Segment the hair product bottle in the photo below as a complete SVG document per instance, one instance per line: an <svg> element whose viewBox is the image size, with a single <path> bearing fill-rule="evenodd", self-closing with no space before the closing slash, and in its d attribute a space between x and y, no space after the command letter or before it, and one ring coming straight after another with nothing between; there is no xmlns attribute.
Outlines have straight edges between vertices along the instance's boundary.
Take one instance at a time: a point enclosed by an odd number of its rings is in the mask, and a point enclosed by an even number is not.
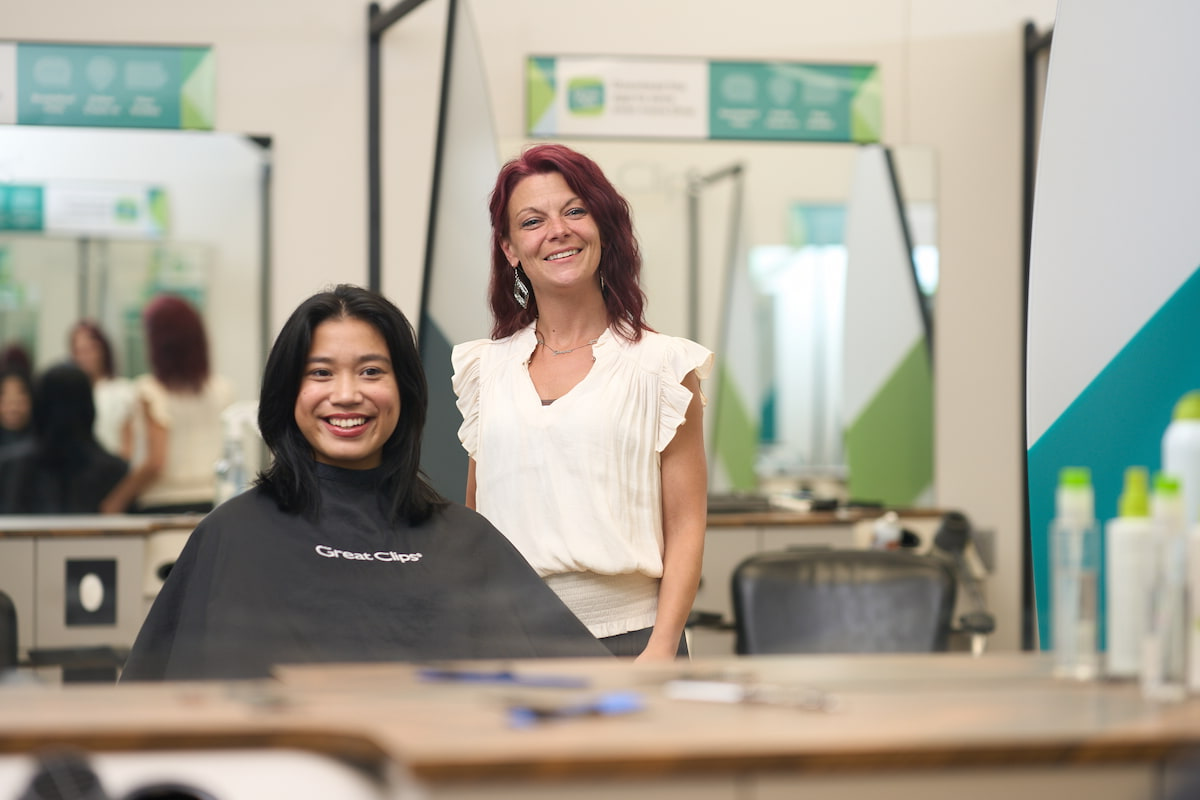
<svg viewBox="0 0 1200 800"><path fill-rule="evenodd" d="M1097 584L1099 561L1099 536L1094 515L1094 493L1089 469L1080 467L1066 467L1061 470L1056 495L1056 517L1051 523L1050 535L1052 574L1051 598L1052 604L1052 636L1054 656L1054 671L1057 676L1085 680L1095 677L1097 670Z"/></svg>
<svg viewBox="0 0 1200 800"><path fill-rule="evenodd" d="M1118 514L1105 525L1106 644L1106 674L1113 677L1132 678L1140 674L1143 643L1147 632L1149 595L1156 576L1156 544L1155 531L1150 515L1149 490L1149 473L1146 467L1135 466L1125 469L1123 490L1118 500Z"/></svg>
<svg viewBox="0 0 1200 800"><path fill-rule="evenodd" d="M1162 472L1179 480L1183 501L1183 517L1185 524L1189 527L1200 521L1200 391L1190 391L1175 404L1172 414L1172 420L1165 430L1162 443Z"/></svg>
<svg viewBox="0 0 1200 800"><path fill-rule="evenodd" d="M1186 693L1187 619L1186 588L1186 533L1183 521L1183 501L1178 480L1171 476L1160 474L1155 476L1151 502L1151 510L1156 542L1156 576L1149 594L1149 619L1143 652L1141 685L1145 696L1150 699L1170 701L1182 699Z"/></svg>

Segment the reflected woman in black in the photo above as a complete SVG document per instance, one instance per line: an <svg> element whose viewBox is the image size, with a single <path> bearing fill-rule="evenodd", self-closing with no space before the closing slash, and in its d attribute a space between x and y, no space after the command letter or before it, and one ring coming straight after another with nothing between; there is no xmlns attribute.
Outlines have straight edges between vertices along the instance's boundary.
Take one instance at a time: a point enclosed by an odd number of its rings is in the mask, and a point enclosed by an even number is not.
<svg viewBox="0 0 1200 800"><path fill-rule="evenodd" d="M259 428L274 458L253 489L220 505L198 525L166 581L132 649L121 680L261 677L281 663L607 655L607 651L576 619L502 535L480 515L437 494L419 472L420 446L428 399L425 378L410 325L397 308L375 292L344 285L309 298L288 318L267 359L259 408Z"/></svg>
<svg viewBox="0 0 1200 800"><path fill-rule="evenodd" d="M31 438L7 449L0 463L0 513L24 513L53 514L96 513L102 501L125 475L128 468L124 460L108 452L97 443L92 432L95 414L91 384L87 375L74 364L61 364L48 369L36 380L33 390Z"/></svg>

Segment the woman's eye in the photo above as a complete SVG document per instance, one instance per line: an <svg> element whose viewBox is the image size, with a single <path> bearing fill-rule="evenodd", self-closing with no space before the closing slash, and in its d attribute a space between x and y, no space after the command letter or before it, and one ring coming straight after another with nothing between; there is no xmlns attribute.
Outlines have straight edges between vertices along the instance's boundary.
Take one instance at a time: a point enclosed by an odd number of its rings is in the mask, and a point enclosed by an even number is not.
<svg viewBox="0 0 1200 800"><path fill-rule="evenodd" d="M522 229L527 229L535 227L540 221L540 219L531 217L521 221L519 225Z"/></svg>
<svg viewBox="0 0 1200 800"><path fill-rule="evenodd" d="M567 213L567 216L576 217L581 217L587 215L587 210L580 207L570 209Z"/></svg>
<svg viewBox="0 0 1200 800"><path fill-rule="evenodd" d="M363 370L362 375L370 377L376 377L381 376L385 373L381 368L377 367L368 367Z"/></svg>
<svg viewBox="0 0 1200 800"><path fill-rule="evenodd" d="M323 368L315 368L309 372L309 376L313 378L320 378L329 377L331 374L330 370Z"/></svg>

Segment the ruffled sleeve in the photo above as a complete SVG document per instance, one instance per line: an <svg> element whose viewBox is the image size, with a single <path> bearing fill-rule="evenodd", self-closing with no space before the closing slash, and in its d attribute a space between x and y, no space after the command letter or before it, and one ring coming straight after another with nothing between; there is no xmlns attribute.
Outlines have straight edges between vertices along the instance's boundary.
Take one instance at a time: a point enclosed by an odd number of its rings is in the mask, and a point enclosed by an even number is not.
<svg viewBox="0 0 1200 800"><path fill-rule="evenodd" d="M683 379L693 370L702 381L710 376L714 360L713 353L699 344L686 339L672 337L668 340L660 374L660 408L658 433L656 448L661 453L672 440L676 431L686 418L686 413L693 396L691 391L682 384ZM707 405L707 398L701 390L700 398L702 405Z"/></svg>
<svg viewBox="0 0 1200 800"><path fill-rule="evenodd" d="M150 419L165 428L170 428L172 422L166 388L151 375L141 375L136 380L135 390L138 398L145 403Z"/></svg>
<svg viewBox="0 0 1200 800"><path fill-rule="evenodd" d="M456 405L463 418L458 434L461 443L470 457L475 457L478 448L479 434L480 365L484 349L491 344L491 340L479 339L456 345L452 351L452 388L457 398Z"/></svg>

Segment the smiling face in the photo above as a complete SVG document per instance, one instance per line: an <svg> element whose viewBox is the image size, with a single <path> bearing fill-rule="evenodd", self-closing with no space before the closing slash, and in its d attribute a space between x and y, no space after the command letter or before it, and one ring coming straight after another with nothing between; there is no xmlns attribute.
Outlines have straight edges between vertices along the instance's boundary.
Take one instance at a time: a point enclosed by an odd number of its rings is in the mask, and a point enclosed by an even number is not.
<svg viewBox="0 0 1200 800"><path fill-rule="evenodd" d="M295 419L299 429L312 448L314 457L318 462L349 469L368 469L380 465L384 445L396 429L401 406L400 394L386 341L374 326L358 318L328 319L314 328L310 350L295 403Z"/></svg>
<svg viewBox="0 0 1200 800"><path fill-rule="evenodd" d="M597 271L599 267L602 245L599 230L586 205L569 186L560 173L533 174L521 180L513 191L508 208L509 235L500 243L512 267L520 264L538 292L590 283L598 286Z"/></svg>
<svg viewBox="0 0 1200 800"><path fill-rule="evenodd" d="M106 376L104 351L101 345L89 331L81 328L75 330L71 337L71 358L88 376L94 382Z"/></svg>

